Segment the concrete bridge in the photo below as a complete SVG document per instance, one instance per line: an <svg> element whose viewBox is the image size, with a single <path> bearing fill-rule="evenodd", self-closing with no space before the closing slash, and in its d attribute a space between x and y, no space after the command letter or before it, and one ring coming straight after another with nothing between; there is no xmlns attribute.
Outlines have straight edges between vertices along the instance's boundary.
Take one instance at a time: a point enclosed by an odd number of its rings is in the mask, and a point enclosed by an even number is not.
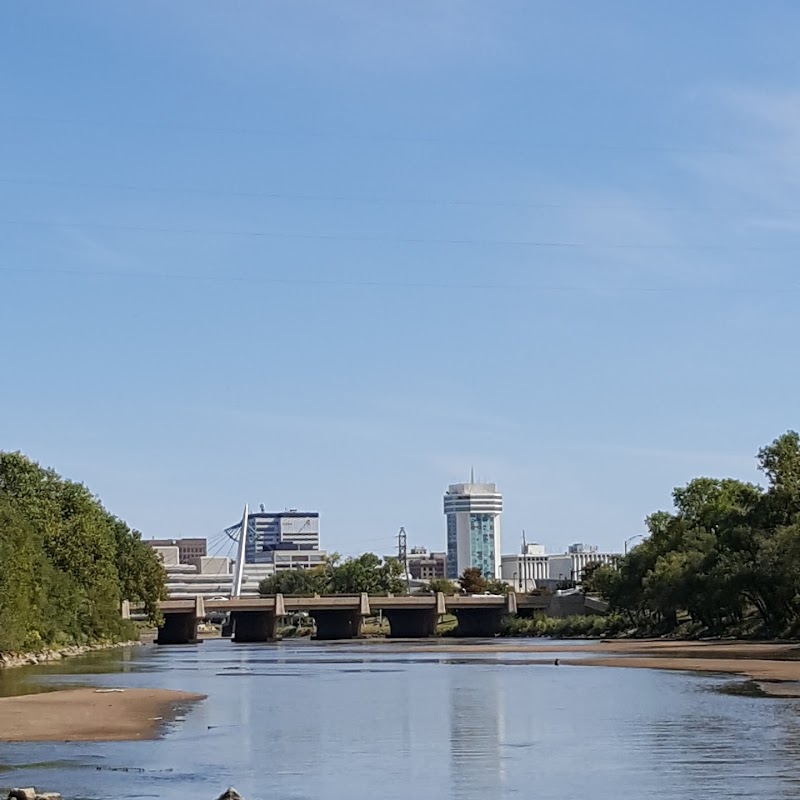
<svg viewBox="0 0 800 800"><path fill-rule="evenodd" d="M457 635L467 637L489 637L499 633L505 616L520 613L527 615L546 610L550 598L525 595L457 595L449 597L439 593L429 595L389 596L322 596L306 597L277 595L249 599L205 600L201 597L183 600L167 600L160 605L165 624L158 630L158 644L185 644L198 642L197 625L209 612L225 612L230 614L234 642L263 642L275 639L280 618L304 611L314 618L317 630L316 639L347 639L359 636L364 618L381 613L389 621L391 638L422 638L434 635L439 617L444 614L453 614L457 620Z"/></svg>

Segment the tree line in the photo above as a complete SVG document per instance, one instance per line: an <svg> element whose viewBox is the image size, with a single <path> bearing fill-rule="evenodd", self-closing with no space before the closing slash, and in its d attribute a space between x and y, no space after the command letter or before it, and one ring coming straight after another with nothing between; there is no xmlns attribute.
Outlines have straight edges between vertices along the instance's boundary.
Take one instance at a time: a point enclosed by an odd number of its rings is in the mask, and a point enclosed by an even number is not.
<svg viewBox="0 0 800 800"><path fill-rule="evenodd" d="M301 596L366 593L371 595L406 594L408 590L400 561L395 558L382 559L371 552L342 561L338 554L334 554L322 565L308 569L281 570L260 582L259 591L261 595L283 594ZM467 568L459 579L458 584L447 579L433 579L418 591L425 593L441 592L451 596L460 590L469 594L506 594L511 587L499 580L487 580L478 568Z"/></svg>
<svg viewBox="0 0 800 800"><path fill-rule="evenodd" d="M766 478L766 487L729 478L696 478L673 492L674 511L657 511L646 519L649 536L620 560L617 568L596 567L585 578L585 588L598 592L609 602L611 611L625 614L631 627L650 633L722 634L796 636L800 631L800 436L791 430L757 452L758 467Z"/></svg>
<svg viewBox="0 0 800 800"><path fill-rule="evenodd" d="M165 572L158 555L126 523L106 510L84 485L65 479L16 452L0 452L0 652L35 650L42 647L118 639L131 634L131 625L121 619L120 607L123 600L141 604L153 622L158 620L158 601L165 597Z"/></svg>
<svg viewBox="0 0 800 800"><path fill-rule="evenodd" d="M358 594L366 592L373 595L405 593L406 587L401 564L395 559L382 559L371 552L342 561L338 554L332 554L323 565L307 569L282 570L259 582L260 595L305 595Z"/></svg>

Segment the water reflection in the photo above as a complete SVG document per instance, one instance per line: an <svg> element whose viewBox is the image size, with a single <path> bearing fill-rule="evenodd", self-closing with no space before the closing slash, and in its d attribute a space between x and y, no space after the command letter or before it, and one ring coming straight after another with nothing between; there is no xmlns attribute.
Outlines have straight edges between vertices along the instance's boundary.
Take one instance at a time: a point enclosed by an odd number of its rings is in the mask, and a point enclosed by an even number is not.
<svg viewBox="0 0 800 800"><path fill-rule="evenodd" d="M489 796L501 786L502 780L501 767L502 763L501 744L505 719L500 698L498 674L485 668L465 669L461 667L462 673L451 680L449 697L450 735L450 765L455 796Z"/></svg>
<svg viewBox="0 0 800 800"><path fill-rule="evenodd" d="M198 648L140 649L0 674L0 692L9 693L40 678L45 684L95 682L110 686L161 686L208 694L208 700L190 710L185 721L159 742L2 745L0 763L19 765L0 772L0 785L32 784L63 791L66 797L179 799L217 796L226 785L235 784L248 799L403 800L415 796L460 800L590 797L594 800L746 797L758 800L798 797L800 790L795 774L800 748L798 702L734 697L709 690L721 682L714 678L652 671L555 667L550 659L493 652L491 642L482 653L402 651L377 644L317 645L306 642L264 646L209 642Z"/></svg>

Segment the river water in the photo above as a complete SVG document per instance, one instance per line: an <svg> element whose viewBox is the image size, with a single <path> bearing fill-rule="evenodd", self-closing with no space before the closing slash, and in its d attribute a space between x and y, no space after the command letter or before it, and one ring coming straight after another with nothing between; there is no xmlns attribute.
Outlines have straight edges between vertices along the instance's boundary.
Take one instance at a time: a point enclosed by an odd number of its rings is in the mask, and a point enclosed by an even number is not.
<svg viewBox="0 0 800 800"><path fill-rule="evenodd" d="M184 711L157 742L0 744L0 786L31 785L62 792L67 798L152 798L213 800L231 784L249 800L450 800L500 800L507 798L574 800L741 798L800 798L800 701L732 696L718 690L731 679L658 671L553 665L558 653L505 653L490 641L477 653L455 642L444 652L372 642L337 644L289 641L274 645L235 645L229 641L208 641L199 647L143 648L99 654L27 670L10 670L0 677L0 694L14 692L25 686L83 685L167 687L205 694L208 699Z"/></svg>

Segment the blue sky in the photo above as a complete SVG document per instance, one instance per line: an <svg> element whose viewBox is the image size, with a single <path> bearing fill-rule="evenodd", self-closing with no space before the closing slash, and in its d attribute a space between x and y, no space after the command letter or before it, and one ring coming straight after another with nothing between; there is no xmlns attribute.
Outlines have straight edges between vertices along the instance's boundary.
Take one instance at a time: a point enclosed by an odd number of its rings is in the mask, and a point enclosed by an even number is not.
<svg viewBox="0 0 800 800"><path fill-rule="evenodd" d="M3 341L0 448L18 450L90 486L110 508L149 536L213 535L237 518L244 503L320 510L324 546L344 552L390 552L401 524L413 543L444 549L443 490L475 470L505 493L504 551L516 551L521 532L555 550L577 540L619 550L652 510L669 506L671 488L701 473L757 480L754 452L797 422L800 193L800 52L796 45L800 8L795 2L729 0L659 3L591 0L285 3L240 0L230 4L146 0L138 3L6 2L0 10L0 330Z"/></svg>

